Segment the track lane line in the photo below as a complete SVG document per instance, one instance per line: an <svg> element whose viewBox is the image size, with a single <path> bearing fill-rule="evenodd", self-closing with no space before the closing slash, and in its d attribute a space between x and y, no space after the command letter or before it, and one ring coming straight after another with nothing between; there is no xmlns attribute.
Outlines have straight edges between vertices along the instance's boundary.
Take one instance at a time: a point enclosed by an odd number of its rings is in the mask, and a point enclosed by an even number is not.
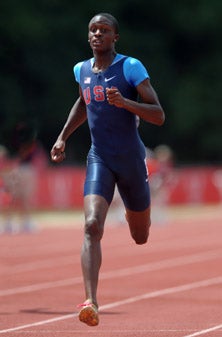
<svg viewBox="0 0 222 337"><path fill-rule="evenodd" d="M211 251L201 253L188 255L160 261L144 264L134 267L125 268L121 268L118 270L113 270L101 273L100 280L112 279L119 277L125 277L130 275L144 273L144 272L153 271L180 266L202 262L209 261L220 257L222 253L222 250L209 250ZM82 276L76 276L78 277L54 281L52 282L46 282L14 288L10 289L0 290L0 297L8 296L17 294L28 293L42 290L51 288L61 287L78 284L82 283Z"/></svg>
<svg viewBox="0 0 222 337"><path fill-rule="evenodd" d="M193 333L182 337L194 337L203 335L209 332L215 331L221 329L222 329L222 324L215 326L207 329L201 330L195 333Z"/></svg>
<svg viewBox="0 0 222 337"><path fill-rule="evenodd" d="M80 260L79 256L73 255L63 257L47 259L24 263L15 265L16 266L5 266L1 267L1 274L12 275L10 274L20 273L45 269L51 269L57 267L60 263L62 266L66 266L72 264L78 263Z"/></svg>
<svg viewBox="0 0 222 337"><path fill-rule="evenodd" d="M222 276L218 276L218 277L207 279L200 281L185 284L158 290L156 291L150 292L125 299L107 304L100 307L100 311L113 308L147 299L159 297L165 295L173 294L177 293L210 286L216 285L222 283ZM15 327L6 329L0 330L0 334L21 330L32 327L39 326L56 322L69 319L78 316L78 313L74 313L72 314L64 315L41 321L36 322ZM185 336L183 337L192 337L199 336L201 332L199 332L199 335L194 334ZM218 329L222 326L220 325L213 328L214 330ZM207 333L206 330L202 330L202 334Z"/></svg>

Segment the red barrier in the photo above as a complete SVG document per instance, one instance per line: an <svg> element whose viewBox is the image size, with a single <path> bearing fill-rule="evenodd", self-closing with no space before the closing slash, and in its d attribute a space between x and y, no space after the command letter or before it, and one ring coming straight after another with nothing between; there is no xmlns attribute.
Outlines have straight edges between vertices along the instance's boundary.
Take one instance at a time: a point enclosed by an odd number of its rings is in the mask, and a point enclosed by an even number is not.
<svg viewBox="0 0 222 337"><path fill-rule="evenodd" d="M62 167L64 168L52 168L47 170L40 176L38 176L37 187L36 193L34 197L34 206L38 208L45 209L54 208L58 209L81 208L83 205L83 190L85 175L85 170L82 168Z"/></svg>
<svg viewBox="0 0 222 337"><path fill-rule="evenodd" d="M173 175L171 186L169 186L169 198L168 202L171 204L188 203L198 203L202 204L207 203L217 203L222 202L222 168L182 168L184 169L174 170Z"/></svg>
<svg viewBox="0 0 222 337"><path fill-rule="evenodd" d="M196 203L217 203L222 202L222 167L216 167L206 168L200 167L198 168L192 168L172 169L165 178L163 185L160 189L159 193L161 193L161 188L163 189L166 196L166 203L171 204ZM36 209L48 209L53 208L60 209L81 208L83 205L83 188L85 176L85 168L63 167L59 168L49 168L42 174L37 177L37 189L35 194L33 197L33 204Z"/></svg>

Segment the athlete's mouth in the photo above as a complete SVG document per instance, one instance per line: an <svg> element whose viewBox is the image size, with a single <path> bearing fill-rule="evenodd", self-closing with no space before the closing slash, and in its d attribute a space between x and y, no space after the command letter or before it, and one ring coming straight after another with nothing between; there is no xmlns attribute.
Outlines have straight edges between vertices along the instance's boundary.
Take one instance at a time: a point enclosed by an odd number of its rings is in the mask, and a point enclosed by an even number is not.
<svg viewBox="0 0 222 337"><path fill-rule="evenodd" d="M96 39L92 41L92 44L95 45L101 45L103 43L101 39Z"/></svg>

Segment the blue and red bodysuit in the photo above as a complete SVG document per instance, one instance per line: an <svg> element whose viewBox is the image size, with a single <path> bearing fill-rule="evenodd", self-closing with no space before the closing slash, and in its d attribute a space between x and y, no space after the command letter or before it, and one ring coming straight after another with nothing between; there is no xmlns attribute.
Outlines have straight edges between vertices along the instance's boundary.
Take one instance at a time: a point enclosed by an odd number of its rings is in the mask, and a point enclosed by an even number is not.
<svg viewBox="0 0 222 337"><path fill-rule="evenodd" d="M139 135L136 120L137 116L124 109L109 104L106 97L106 87L117 87L123 97L137 101L137 93L136 86L149 77L148 73L140 61L134 58L117 54L113 62L105 71L97 73L93 72L92 67L94 62L93 58L79 63L74 66L75 79L80 85L86 105L88 122L92 143L87 160L87 168L86 179L84 189L84 195L93 194L97 194L103 196L110 205L112 200L115 186L116 183L124 204L127 208L133 211L143 211L150 205L150 196L147 170L145 161L146 157L145 147Z"/></svg>

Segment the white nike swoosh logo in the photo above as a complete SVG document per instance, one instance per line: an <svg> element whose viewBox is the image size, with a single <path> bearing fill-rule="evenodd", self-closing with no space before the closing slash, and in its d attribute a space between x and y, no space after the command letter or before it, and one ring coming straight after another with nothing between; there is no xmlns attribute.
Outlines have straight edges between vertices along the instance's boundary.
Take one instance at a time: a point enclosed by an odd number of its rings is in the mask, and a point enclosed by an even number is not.
<svg viewBox="0 0 222 337"><path fill-rule="evenodd" d="M116 77L116 76L116 75L109 78L105 78L105 82L107 82L111 80Z"/></svg>

